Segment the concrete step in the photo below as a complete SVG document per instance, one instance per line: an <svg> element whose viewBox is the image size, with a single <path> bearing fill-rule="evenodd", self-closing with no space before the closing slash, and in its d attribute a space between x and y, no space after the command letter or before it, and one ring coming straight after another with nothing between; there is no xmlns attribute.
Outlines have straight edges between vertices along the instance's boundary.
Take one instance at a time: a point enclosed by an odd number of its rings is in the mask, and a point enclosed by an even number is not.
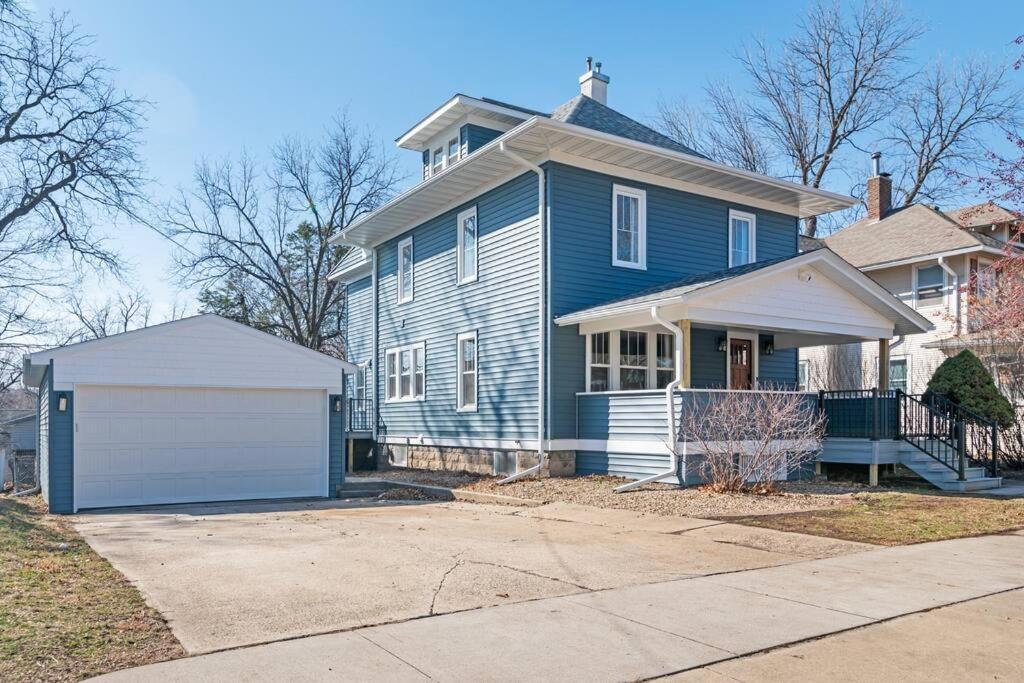
<svg viewBox="0 0 1024 683"><path fill-rule="evenodd" d="M400 485L386 480L366 478L351 479L336 487L336 495L343 498L361 498L376 497L387 490L398 487Z"/></svg>

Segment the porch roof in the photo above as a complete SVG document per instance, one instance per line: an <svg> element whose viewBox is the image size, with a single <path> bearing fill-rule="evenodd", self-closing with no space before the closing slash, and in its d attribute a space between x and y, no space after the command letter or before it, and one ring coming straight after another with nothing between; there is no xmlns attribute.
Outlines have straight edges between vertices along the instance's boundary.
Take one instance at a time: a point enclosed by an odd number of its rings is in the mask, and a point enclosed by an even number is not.
<svg viewBox="0 0 1024 683"><path fill-rule="evenodd" d="M560 326L578 324L582 333L651 323L650 309L656 305L665 317L699 323L775 331L784 335L779 348L882 338L924 332L933 328L928 320L829 249L823 249L727 269L698 274L558 317L554 322Z"/></svg>

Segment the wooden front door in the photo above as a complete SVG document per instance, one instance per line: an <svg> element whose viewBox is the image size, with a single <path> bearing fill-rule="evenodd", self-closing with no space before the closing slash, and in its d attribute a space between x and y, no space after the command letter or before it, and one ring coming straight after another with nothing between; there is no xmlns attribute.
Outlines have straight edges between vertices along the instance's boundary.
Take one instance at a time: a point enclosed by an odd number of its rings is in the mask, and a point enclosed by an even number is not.
<svg viewBox="0 0 1024 683"><path fill-rule="evenodd" d="M736 390L749 390L753 388L753 359L752 355L753 349L752 341L747 339L730 339L730 358L730 381L729 388Z"/></svg>

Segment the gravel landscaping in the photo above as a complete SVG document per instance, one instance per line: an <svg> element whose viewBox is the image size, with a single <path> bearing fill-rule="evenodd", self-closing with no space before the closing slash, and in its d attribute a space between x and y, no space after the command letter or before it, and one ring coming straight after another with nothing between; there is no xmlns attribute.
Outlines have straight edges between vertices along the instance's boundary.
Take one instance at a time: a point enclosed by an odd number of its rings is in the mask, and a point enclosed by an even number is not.
<svg viewBox="0 0 1024 683"><path fill-rule="evenodd" d="M852 504L854 493L873 490L866 486L854 483L836 484L818 480L782 483L778 493L768 495L715 493L703 488L680 489L666 484L653 484L621 494L614 493L614 489L628 481L622 478L596 475L560 478L529 478L504 485L498 485L498 478L465 473L396 469L373 473L374 477L406 482L483 492L547 502L565 502L605 508L623 509L650 514L703 518L768 515L826 509Z"/></svg>

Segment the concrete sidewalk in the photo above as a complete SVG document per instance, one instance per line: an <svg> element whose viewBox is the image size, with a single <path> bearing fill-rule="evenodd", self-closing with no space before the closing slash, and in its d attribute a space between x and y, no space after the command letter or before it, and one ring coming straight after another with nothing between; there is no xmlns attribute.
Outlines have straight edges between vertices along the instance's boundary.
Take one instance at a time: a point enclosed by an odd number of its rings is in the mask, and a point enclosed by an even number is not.
<svg viewBox="0 0 1024 683"><path fill-rule="evenodd" d="M269 680L375 679L398 680L502 681L522 679L600 681L632 680L665 675L922 611L1024 587L1024 536L1019 533L875 550L821 560L536 600L209 654L111 674L109 680L190 681L220 679ZM969 634L958 634L952 640L969 643Z"/></svg>

